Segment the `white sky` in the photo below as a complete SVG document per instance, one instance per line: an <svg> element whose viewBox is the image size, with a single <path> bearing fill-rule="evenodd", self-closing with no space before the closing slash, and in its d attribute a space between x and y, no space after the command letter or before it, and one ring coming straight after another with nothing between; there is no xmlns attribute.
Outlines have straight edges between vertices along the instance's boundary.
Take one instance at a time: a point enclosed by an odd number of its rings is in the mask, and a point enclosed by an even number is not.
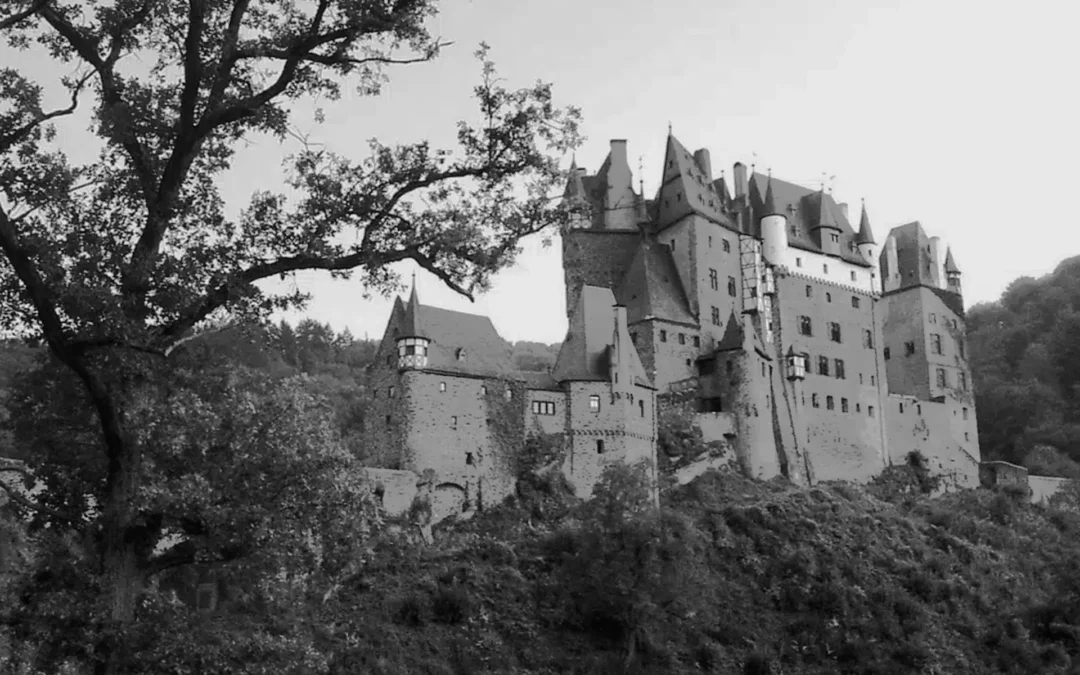
<svg viewBox="0 0 1080 675"><path fill-rule="evenodd" d="M606 156L609 138L627 138L636 185L638 157L643 158L646 193L651 197L658 185L668 122L688 149L709 148L715 174L739 160L792 182L816 184L822 175L835 175L834 194L857 218L859 198L865 198L879 243L891 227L915 220L948 242L964 275L966 305L996 299L1012 278L1050 272L1061 259L1080 253L1080 221L1068 215L1069 196L1080 183L1078 92L1080 5L1062 0L1033 0L1022 4L960 0L701 1L679 0L450 0L434 23L436 33L455 42L437 62L399 68L379 99L345 98L324 106L327 122L320 127L309 117L297 120L315 141L359 160L371 136L388 143L430 139L435 145L452 146L455 121L473 115L472 89L480 74L472 51L484 40L509 87L526 86L539 79L553 83L557 102L582 107L587 143L577 154L578 163L593 173ZM471 305L422 271L417 277L422 303L490 315L501 334L509 340L560 341L566 328L559 245L543 250L533 241L516 267L498 276L492 292ZM315 295L306 315L361 336L381 337L392 299L363 300L357 282L333 281L325 274L300 275L295 282ZM279 174L265 169L297 146L262 140L243 151L223 190L239 208L253 189L275 187ZM0 48L0 65L14 56Z"/></svg>

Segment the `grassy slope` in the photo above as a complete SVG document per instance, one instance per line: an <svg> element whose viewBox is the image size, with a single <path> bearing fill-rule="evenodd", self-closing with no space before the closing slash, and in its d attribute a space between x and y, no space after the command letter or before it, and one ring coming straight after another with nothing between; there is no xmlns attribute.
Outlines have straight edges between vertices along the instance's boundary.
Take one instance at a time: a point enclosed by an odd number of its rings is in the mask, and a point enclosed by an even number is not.
<svg viewBox="0 0 1080 675"><path fill-rule="evenodd" d="M711 473L667 496L670 517L689 523L696 547L678 559L661 562L669 570L697 573L679 613L655 613L644 620L632 672L767 672L767 660L787 673L999 673L1068 672L1077 647L1075 629L1053 616L1052 603L1069 599L1054 573L1073 561L1080 543L1080 515L1074 512L1036 508L1003 493L978 491L935 498L895 497L897 481L911 478L900 469L891 479L869 489L837 484L806 490ZM566 517L532 515L533 526L520 522L524 513L507 509L437 530L437 545L423 549L385 541L375 546L370 573L340 595L345 614L338 634L353 633L357 646L341 665L343 672L404 673L625 673L626 648L617 626L584 620L571 609L558 555L575 547L552 542L574 536Z"/></svg>

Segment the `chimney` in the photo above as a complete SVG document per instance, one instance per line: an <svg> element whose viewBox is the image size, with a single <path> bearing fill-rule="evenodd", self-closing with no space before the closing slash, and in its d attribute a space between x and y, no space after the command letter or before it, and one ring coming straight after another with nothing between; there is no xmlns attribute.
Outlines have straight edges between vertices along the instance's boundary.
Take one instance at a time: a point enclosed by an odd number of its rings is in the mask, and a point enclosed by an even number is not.
<svg viewBox="0 0 1080 675"><path fill-rule="evenodd" d="M840 203L838 206L845 220L849 219L848 218L848 203Z"/></svg>
<svg viewBox="0 0 1080 675"><path fill-rule="evenodd" d="M700 169L705 175L705 180L711 183L713 179L711 167L711 158L708 149L703 148L695 151L694 155L694 159Z"/></svg>
<svg viewBox="0 0 1080 675"><path fill-rule="evenodd" d="M733 167L734 181L734 190L736 199L748 195L747 175L746 168L741 162L737 162Z"/></svg>
<svg viewBox="0 0 1080 675"><path fill-rule="evenodd" d="M621 169L625 166L627 173L629 170L627 151L627 141L624 139L612 139L610 142L611 167Z"/></svg>
<svg viewBox="0 0 1080 675"><path fill-rule="evenodd" d="M625 305L618 304L614 306L615 312L616 330L620 336L624 334L628 334L627 309Z"/></svg>
<svg viewBox="0 0 1080 675"><path fill-rule="evenodd" d="M605 229L616 230L637 231L637 215L635 205L635 196L632 185L632 177L627 157L627 140L613 138L610 142L609 163L607 174L607 188L605 200L604 221Z"/></svg>

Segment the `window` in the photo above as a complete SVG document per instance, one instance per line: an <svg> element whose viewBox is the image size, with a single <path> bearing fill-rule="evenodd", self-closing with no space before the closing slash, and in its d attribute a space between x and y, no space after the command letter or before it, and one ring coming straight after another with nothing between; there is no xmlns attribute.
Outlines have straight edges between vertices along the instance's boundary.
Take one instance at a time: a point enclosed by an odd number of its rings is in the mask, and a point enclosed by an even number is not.
<svg viewBox="0 0 1080 675"><path fill-rule="evenodd" d="M728 295L735 298L737 294L735 278L731 276L728 277L727 285Z"/></svg>
<svg viewBox="0 0 1080 675"><path fill-rule="evenodd" d="M459 348L456 353L456 357L458 361L464 361L466 356L466 350L463 348Z"/></svg>
<svg viewBox="0 0 1080 675"><path fill-rule="evenodd" d="M826 293L826 301L829 303L831 303L831 293L827 292Z"/></svg>
<svg viewBox="0 0 1080 675"><path fill-rule="evenodd" d="M660 341L662 342L666 342L667 340L667 331L662 329L661 331L660 329Z"/></svg>
<svg viewBox="0 0 1080 675"><path fill-rule="evenodd" d="M812 288L810 285L806 285L805 290L805 294L807 298L812 297Z"/></svg>
<svg viewBox="0 0 1080 675"><path fill-rule="evenodd" d="M948 386L947 371L943 368L936 368L936 383L939 388L945 388Z"/></svg>
<svg viewBox="0 0 1080 675"><path fill-rule="evenodd" d="M856 413L861 412L861 404L857 402L855 406L855 409Z"/></svg>
<svg viewBox="0 0 1080 675"><path fill-rule="evenodd" d="M396 396L396 387L392 386L390 386L388 390L388 397L391 398L395 398Z"/></svg>
<svg viewBox="0 0 1080 675"><path fill-rule="evenodd" d="M966 421L967 419L968 421L968 408L964 407L962 410L962 419Z"/></svg>
<svg viewBox="0 0 1080 675"><path fill-rule="evenodd" d="M638 337L637 333L632 331L630 334L631 340L634 345L637 346L637 343Z"/></svg>
<svg viewBox="0 0 1080 675"><path fill-rule="evenodd" d="M835 243L839 243L839 234L835 233L831 233L830 236L832 242Z"/></svg>
<svg viewBox="0 0 1080 675"><path fill-rule="evenodd" d="M802 259L801 257L796 257L796 267L800 268L803 266Z"/></svg>
<svg viewBox="0 0 1080 675"><path fill-rule="evenodd" d="M869 329L864 329L863 334L863 342L864 348L873 349L874 344L873 339L873 332Z"/></svg>
<svg viewBox="0 0 1080 675"><path fill-rule="evenodd" d="M834 342L841 343L841 329L839 323L833 322L829 322L829 332L830 340Z"/></svg>
<svg viewBox="0 0 1080 675"><path fill-rule="evenodd" d="M835 367L835 375L837 379L846 379L845 369L845 365L843 360L839 359L835 359L834 365Z"/></svg>
<svg viewBox="0 0 1080 675"><path fill-rule="evenodd" d="M486 385L481 385L481 393L482 395L486 395L487 393L487 389Z"/></svg>
<svg viewBox="0 0 1080 675"><path fill-rule="evenodd" d="M826 410L834 410L835 406L834 404L834 400L833 396L829 395L826 398Z"/></svg>
<svg viewBox="0 0 1080 675"><path fill-rule="evenodd" d="M970 441L969 432L964 432L965 441Z"/></svg>
<svg viewBox="0 0 1080 675"><path fill-rule="evenodd" d="M589 410L594 413L598 413L600 410L600 395L590 395L589 400Z"/></svg>
<svg viewBox="0 0 1080 675"><path fill-rule="evenodd" d="M638 401L639 405L640 412L640 416L643 417L645 416L645 403L644 399Z"/></svg>
<svg viewBox="0 0 1080 675"><path fill-rule="evenodd" d="M828 264L823 264L823 273L828 274L829 269Z"/></svg>
<svg viewBox="0 0 1080 675"><path fill-rule="evenodd" d="M679 333L678 336L678 343L681 345L685 345L685 334L683 333Z"/></svg>
<svg viewBox="0 0 1080 675"><path fill-rule="evenodd" d="M450 427L452 429L457 429L458 417L456 416L451 416L451 420Z"/></svg>
<svg viewBox="0 0 1080 675"><path fill-rule="evenodd" d="M598 454L603 454L605 451L604 444L603 440L598 439L596 442L596 449Z"/></svg>
<svg viewBox="0 0 1080 675"><path fill-rule="evenodd" d="M711 248L712 248L713 243L713 239L712 236L709 236L708 239L708 247Z"/></svg>
<svg viewBox="0 0 1080 675"><path fill-rule="evenodd" d="M506 400L512 400L513 396L513 393L511 388L507 387L504 394Z"/></svg>
<svg viewBox="0 0 1080 675"><path fill-rule="evenodd" d="M968 388L967 383L967 377L965 372L959 372L958 375L958 387L963 391L967 391Z"/></svg>
<svg viewBox="0 0 1080 675"><path fill-rule="evenodd" d="M731 252L731 248L730 241L726 239L722 239L722 246L723 250L726 254Z"/></svg>
<svg viewBox="0 0 1080 675"><path fill-rule="evenodd" d="M534 414L551 416L549 415L555 415L555 403L550 401L532 401L532 410Z"/></svg>
<svg viewBox="0 0 1080 675"><path fill-rule="evenodd" d="M700 347L700 336L693 336L693 347ZM719 320L718 309L714 321L719 326Z"/></svg>
<svg viewBox="0 0 1080 675"><path fill-rule="evenodd" d="M385 421L387 426L391 426L391 416L392 415L388 414L385 417Z"/></svg>
<svg viewBox="0 0 1080 675"><path fill-rule="evenodd" d="M851 270L850 275L850 280L854 282L855 281L857 280L856 272Z"/></svg>
<svg viewBox="0 0 1080 675"><path fill-rule="evenodd" d="M870 380L871 386L876 386L875 380L875 376L873 375L871 375Z"/></svg>
<svg viewBox="0 0 1080 675"><path fill-rule="evenodd" d="M721 324L720 317L720 313L719 308L715 307L711 307L711 313L712 323L718 326ZM695 346L699 346L699 340L695 337Z"/></svg>
<svg viewBox="0 0 1080 675"><path fill-rule="evenodd" d="M929 316L929 323L934 324L936 324L936 314L934 313L930 313Z"/></svg>
<svg viewBox="0 0 1080 675"><path fill-rule="evenodd" d="M849 412L849 404L847 398L841 398L841 412L845 413Z"/></svg>
<svg viewBox="0 0 1080 675"><path fill-rule="evenodd" d="M901 401L899 404L899 412L902 413L904 412L904 405Z"/></svg>
<svg viewBox="0 0 1080 675"><path fill-rule="evenodd" d="M386 358L386 362L388 365L393 363L393 357L392 355L388 355Z"/></svg>
<svg viewBox="0 0 1080 675"><path fill-rule="evenodd" d="M824 356L819 356L818 361L818 370L820 375L825 376L829 376L829 361L828 357Z"/></svg>
<svg viewBox="0 0 1080 675"><path fill-rule="evenodd" d="M469 465L473 465L475 464L474 453L472 452L466 452L466 464Z"/></svg>
<svg viewBox="0 0 1080 675"><path fill-rule="evenodd" d="M439 385L439 391L444 393L447 389L446 383L444 382L440 382Z"/></svg>
<svg viewBox="0 0 1080 675"><path fill-rule="evenodd" d="M940 334L931 334L931 343L932 353L939 355L943 354L942 345L942 340Z"/></svg>
<svg viewBox="0 0 1080 675"><path fill-rule="evenodd" d="M959 354L961 358L966 358L965 349L965 345L963 339L957 339L957 349Z"/></svg>
<svg viewBox="0 0 1080 675"><path fill-rule="evenodd" d="M906 341L905 344L905 356L910 356L915 354L915 343L912 341Z"/></svg>
<svg viewBox="0 0 1080 675"><path fill-rule="evenodd" d="M712 290L719 290L718 273L716 269L709 268L709 274L710 286Z"/></svg>
<svg viewBox="0 0 1080 675"><path fill-rule="evenodd" d="M868 406L868 416L872 418L876 415L875 414L874 406Z"/></svg>
<svg viewBox="0 0 1080 675"><path fill-rule="evenodd" d="M819 408L820 407L819 403L818 394L817 393L813 393L811 399L812 406L815 408Z"/></svg>
<svg viewBox="0 0 1080 675"><path fill-rule="evenodd" d="M860 385L864 384L864 375L865 374L861 373L859 375L859 381Z"/></svg>
<svg viewBox="0 0 1080 675"><path fill-rule="evenodd" d="M889 347L885 347L883 351L884 359L889 361L890 357L890 349Z"/></svg>
<svg viewBox="0 0 1080 675"><path fill-rule="evenodd" d="M812 336L812 324L810 316L799 316L799 334L807 336Z"/></svg>
<svg viewBox="0 0 1080 675"><path fill-rule="evenodd" d="M860 298L856 296L852 296L851 301L851 303L852 307L858 309L860 306Z"/></svg>

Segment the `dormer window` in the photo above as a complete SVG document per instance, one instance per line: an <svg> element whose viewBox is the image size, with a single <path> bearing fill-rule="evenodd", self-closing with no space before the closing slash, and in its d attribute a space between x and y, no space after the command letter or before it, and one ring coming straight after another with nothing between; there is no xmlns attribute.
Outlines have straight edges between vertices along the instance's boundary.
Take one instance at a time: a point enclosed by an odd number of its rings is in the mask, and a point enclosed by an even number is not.
<svg viewBox="0 0 1080 675"><path fill-rule="evenodd" d="M465 360L466 356L466 351L463 347L456 350L456 359L460 362Z"/></svg>

